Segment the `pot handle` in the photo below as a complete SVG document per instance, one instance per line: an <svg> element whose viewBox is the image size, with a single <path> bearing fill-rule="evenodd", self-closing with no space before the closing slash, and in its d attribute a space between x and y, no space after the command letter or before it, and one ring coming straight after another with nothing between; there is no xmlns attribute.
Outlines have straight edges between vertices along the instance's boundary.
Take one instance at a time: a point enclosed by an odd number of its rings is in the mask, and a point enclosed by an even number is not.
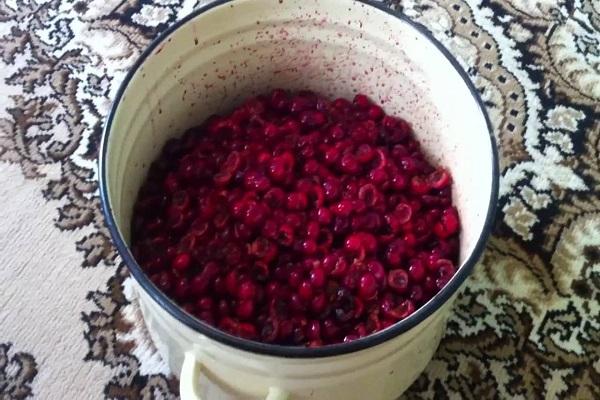
<svg viewBox="0 0 600 400"><path fill-rule="evenodd" d="M202 363L198 360L193 352L186 352L185 354L180 377L180 396L182 400L201 400L199 384L199 378L202 368ZM288 400L289 396L289 393L277 387L270 387L265 399L266 400Z"/></svg>

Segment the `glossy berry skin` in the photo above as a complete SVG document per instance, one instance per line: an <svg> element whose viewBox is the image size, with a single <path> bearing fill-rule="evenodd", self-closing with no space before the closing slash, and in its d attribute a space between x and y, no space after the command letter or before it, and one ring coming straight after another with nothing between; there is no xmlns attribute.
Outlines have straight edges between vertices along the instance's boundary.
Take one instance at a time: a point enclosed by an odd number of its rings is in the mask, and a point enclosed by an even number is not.
<svg viewBox="0 0 600 400"><path fill-rule="evenodd" d="M132 226L132 252L153 283L191 315L230 334L271 344L313 347L356 340L399 322L424 304L451 280L457 269L461 217L452 203L452 176L446 168L429 165L406 120L389 115L363 93L350 100L342 99L328 100L310 91L292 93L278 89L248 100L228 115L213 116L178 139L169 140L147 175L134 206Z"/></svg>
<svg viewBox="0 0 600 400"><path fill-rule="evenodd" d="M358 289L358 296L364 300L369 300L376 296L377 292L377 282L375 278L372 274L367 272L360 277Z"/></svg>

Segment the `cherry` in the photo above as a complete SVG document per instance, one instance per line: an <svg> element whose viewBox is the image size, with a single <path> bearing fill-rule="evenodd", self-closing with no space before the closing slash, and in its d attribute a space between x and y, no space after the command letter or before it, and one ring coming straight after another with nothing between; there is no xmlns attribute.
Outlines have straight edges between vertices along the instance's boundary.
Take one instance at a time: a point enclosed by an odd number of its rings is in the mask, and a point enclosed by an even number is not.
<svg viewBox="0 0 600 400"><path fill-rule="evenodd" d="M388 284L390 288L399 293L404 293L408 289L409 281L409 276L407 272L401 269L397 269L389 271L388 276Z"/></svg>
<svg viewBox="0 0 600 400"><path fill-rule="evenodd" d="M254 190L258 192L264 192L270 189L271 184L268 178L264 175L256 171L250 171L245 174L244 179L244 184L246 189L250 190Z"/></svg>
<svg viewBox="0 0 600 400"><path fill-rule="evenodd" d="M288 209L296 211L300 211L305 209L308 205L308 199L306 194L302 192L291 192L287 197L287 205Z"/></svg>
<svg viewBox="0 0 600 400"><path fill-rule="evenodd" d="M204 311L209 311L213 310L215 306L214 301L212 298L208 297L202 297L196 302L196 306L199 310Z"/></svg>
<svg viewBox="0 0 600 400"><path fill-rule="evenodd" d="M253 282L249 281L244 281L239 285L238 294L239 299L244 300L253 300L256 296L257 291L256 286Z"/></svg>
<svg viewBox="0 0 600 400"><path fill-rule="evenodd" d="M310 273L310 282L313 287L320 288L324 286L326 281L326 276L324 270L321 268L314 268Z"/></svg>
<svg viewBox="0 0 600 400"><path fill-rule="evenodd" d="M320 322L316 320L312 320L308 325L306 331L307 338L311 340L320 340L321 338L321 329Z"/></svg>
<svg viewBox="0 0 600 400"><path fill-rule="evenodd" d="M426 274L426 270L424 266L422 261L419 259L415 259L411 260L410 265L408 271L410 277L412 281L419 282L421 282L424 278Z"/></svg>
<svg viewBox="0 0 600 400"><path fill-rule="evenodd" d="M308 281L303 281L298 288L298 294L301 300L305 302L309 302L312 298L313 294L312 284Z"/></svg>
<svg viewBox="0 0 600 400"><path fill-rule="evenodd" d="M293 168L295 164L295 159L294 155L290 152L286 152L273 158L270 165L269 171L271 176L275 181L280 182L284 181L289 174L291 174Z"/></svg>
<svg viewBox="0 0 600 400"><path fill-rule="evenodd" d="M321 293L322 294L317 294L311 301L311 309L314 313L318 315L322 313L325 309L327 306L327 299L325 295Z"/></svg>
<svg viewBox="0 0 600 400"><path fill-rule="evenodd" d="M377 282L373 274L367 272L360 277L358 291L360 297L365 300L369 300L375 296L377 292Z"/></svg>
<svg viewBox="0 0 600 400"><path fill-rule="evenodd" d="M427 178L431 187L435 189L441 189L447 187L451 182L451 176L446 170L442 169L438 169L432 173Z"/></svg>
<svg viewBox="0 0 600 400"><path fill-rule="evenodd" d="M389 244L386 251L386 259L388 263L391 267L399 266L403 260L407 252L405 243L402 239L398 239Z"/></svg>
<svg viewBox="0 0 600 400"><path fill-rule="evenodd" d="M367 96L363 94L356 94L353 100L353 104L360 109L368 109L371 104L371 103Z"/></svg>
<svg viewBox="0 0 600 400"><path fill-rule="evenodd" d="M360 233L355 233L348 236L345 242L345 247L347 251L355 254L359 254L362 259L366 253L375 253L377 249L377 241L374 235L364 232L358 232Z"/></svg>
<svg viewBox="0 0 600 400"><path fill-rule="evenodd" d="M254 312L254 302L250 300L241 300L238 304L236 310L236 315L241 319L245 319L245 320L249 319L253 316Z"/></svg>
<svg viewBox="0 0 600 400"><path fill-rule="evenodd" d="M323 112L310 110L311 111L305 111L300 114L299 121L303 126L310 128L316 128L321 126L325 124L327 120L327 116Z"/></svg>

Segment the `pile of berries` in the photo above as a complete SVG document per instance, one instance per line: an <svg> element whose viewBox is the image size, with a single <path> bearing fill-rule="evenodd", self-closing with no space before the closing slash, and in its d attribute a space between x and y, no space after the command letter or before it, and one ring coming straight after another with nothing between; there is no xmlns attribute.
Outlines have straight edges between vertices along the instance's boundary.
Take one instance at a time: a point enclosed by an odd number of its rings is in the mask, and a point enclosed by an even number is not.
<svg viewBox="0 0 600 400"><path fill-rule="evenodd" d="M386 115L381 108L359 93L351 102L342 98L330 101L314 93L278 90L249 100L228 115L211 117L201 126L190 129L181 138L168 140L159 159L153 163L134 208L132 249L135 257L154 284L192 315L227 332L248 339L283 345L317 346L354 340L388 327L405 318L436 294L454 276L458 254L459 216L452 204L450 173L427 162L406 120Z"/></svg>

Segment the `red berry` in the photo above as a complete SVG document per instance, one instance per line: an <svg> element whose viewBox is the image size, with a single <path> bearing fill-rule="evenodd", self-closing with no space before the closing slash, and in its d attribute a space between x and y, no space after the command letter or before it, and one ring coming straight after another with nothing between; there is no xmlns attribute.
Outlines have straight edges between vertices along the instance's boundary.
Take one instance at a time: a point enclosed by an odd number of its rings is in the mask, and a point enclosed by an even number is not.
<svg viewBox="0 0 600 400"><path fill-rule="evenodd" d="M341 156L339 163L339 167L343 172L351 175L356 174L360 171L360 165L356 157L353 154L347 153Z"/></svg>
<svg viewBox="0 0 600 400"><path fill-rule="evenodd" d="M191 263L191 256L187 253L181 253L176 256L175 257L172 262L172 268L175 270L180 271L184 271L188 269L190 267Z"/></svg>
<svg viewBox="0 0 600 400"><path fill-rule="evenodd" d="M409 277L406 271L399 269L395 269L388 272L388 284L390 288L399 293L404 293L408 289L409 281Z"/></svg>
<svg viewBox="0 0 600 400"><path fill-rule="evenodd" d="M448 186L451 182L451 176L446 170L442 169L438 169L429 175L427 179L432 188L437 189L441 189Z"/></svg>
<svg viewBox="0 0 600 400"><path fill-rule="evenodd" d="M361 255L361 259L366 253L375 253L377 250L377 241L373 235L369 233L363 232L358 232L360 233L355 233L348 236L345 242L345 246L346 250L352 253Z"/></svg>
<svg viewBox="0 0 600 400"><path fill-rule="evenodd" d="M287 205L288 209L296 211L300 211L305 209L308 205L308 199L305 193L301 192L294 192L287 195Z"/></svg>
<svg viewBox="0 0 600 400"><path fill-rule="evenodd" d="M214 306L214 301L212 298L208 297L202 297L197 301L196 305L199 310L204 311L209 311L213 310Z"/></svg>
<svg viewBox="0 0 600 400"><path fill-rule="evenodd" d="M394 240L388 247L386 251L386 259L389 265L394 266L399 266L405 257L407 253L406 248L404 241L400 240Z"/></svg>
<svg viewBox="0 0 600 400"><path fill-rule="evenodd" d="M327 122L327 116L322 112L309 110L311 111L305 111L300 114L299 120L302 125L309 128L317 128L321 126Z"/></svg>
<svg viewBox="0 0 600 400"><path fill-rule="evenodd" d="M311 321L310 321L307 327L306 334L307 334L307 338L311 340L320 340L321 338L321 329L319 321L315 320Z"/></svg>
<svg viewBox="0 0 600 400"><path fill-rule="evenodd" d="M417 176L415 176L411 179L410 186L412 192L419 195L427 193L430 189L431 188L429 184L426 180L421 177Z"/></svg>
<svg viewBox="0 0 600 400"><path fill-rule="evenodd" d="M295 159L292 153L287 152L273 158L269 170L271 176L275 181L280 182L284 181L287 177L291 174L295 164Z"/></svg>
<svg viewBox="0 0 600 400"><path fill-rule="evenodd" d="M376 105L373 105L369 107L368 112L368 116L369 118L374 120L378 120L382 118L384 114L382 108Z"/></svg>
<svg viewBox="0 0 600 400"><path fill-rule="evenodd" d="M372 298L376 295L377 291L377 283L375 277L370 273L366 273L360 277L358 289L359 296L364 300L368 300Z"/></svg>
<svg viewBox="0 0 600 400"><path fill-rule="evenodd" d="M250 201L247 206L243 218L244 223L251 227L259 225L263 222L267 215L267 210L265 206L259 203L252 201Z"/></svg>
<svg viewBox="0 0 600 400"><path fill-rule="evenodd" d="M320 288L325 285L325 281L326 279L324 270L321 268L314 268L310 273L310 281L313 287Z"/></svg>
<svg viewBox="0 0 600 400"><path fill-rule="evenodd" d="M184 300L188 298L189 293L190 289L190 284L187 278L183 277L176 281L176 283L174 291L174 295L176 298L180 300Z"/></svg>
<svg viewBox="0 0 600 400"><path fill-rule="evenodd" d="M426 272L425 268L422 261L419 259L414 259L412 260L411 260L408 272L412 281L419 282L420 282L424 279Z"/></svg>
<svg viewBox="0 0 600 400"><path fill-rule="evenodd" d="M368 97L362 94L357 94L354 98L353 102L355 106L361 109L366 109L370 107L371 106L371 102L369 101Z"/></svg>
<svg viewBox="0 0 600 400"><path fill-rule="evenodd" d="M371 273L378 283L380 287L381 287L385 286L386 278L386 272L383 266L380 262L374 260L370 260L366 265L367 269Z"/></svg>
<svg viewBox="0 0 600 400"><path fill-rule="evenodd" d="M254 312L254 302L251 300L241 300L238 304L236 308L236 315L241 319L245 319L245 320L249 319L253 316Z"/></svg>
<svg viewBox="0 0 600 400"><path fill-rule="evenodd" d="M225 286L229 295L237 297L238 295L239 281L239 277L237 271L233 270L226 275L225 280Z"/></svg>
<svg viewBox="0 0 600 400"><path fill-rule="evenodd" d="M258 172L254 171L250 171L245 174L244 179L244 183L245 187L249 190L254 190L258 192L263 192L267 191L270 187L270 182L268 178L264 175Z"/></svg>
<svg viewBox="0 0 600 400"><path fill-rule="evenodd" d="M346 217L350 215L354 209L354 205L353 201L345 199L333 205L331 210L333 214L341 216Z"/></svg>
<svg viewBox="0 0 600 400"><path fill-rule="evenodd" d="M309 281L305 281L300 284L300 285L298 289L298 294L300 297L300 299L306 302L310 301L312 299L313 291L311 283Z"/></svg>
<svg viewBox="0 0 600 400"><path fill-rule="evenodd" d="M322 313L325 309L327 305L327 299L325 295L323 294L318 294L312 299L311 304L311 310L317 315Z"/></svg>
<svg viewBox="0 0 600 400"><path fill-rule="evenodd" d="M244 300L251 300L255 298L256 296L256 286L253 282L249 281L244 281L239 285L238 294L239 299Z"/></svg>

